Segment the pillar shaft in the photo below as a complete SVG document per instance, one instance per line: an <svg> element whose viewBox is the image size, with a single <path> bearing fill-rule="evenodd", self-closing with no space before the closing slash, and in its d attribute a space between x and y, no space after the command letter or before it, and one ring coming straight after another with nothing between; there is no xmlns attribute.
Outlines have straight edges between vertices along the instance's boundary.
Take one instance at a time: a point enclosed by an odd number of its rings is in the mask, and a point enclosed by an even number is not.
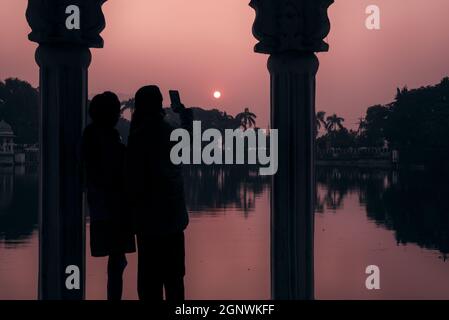
<svg viewBox="0 0 449 320"><path fill-rule="evenodd" d="M273 179L271 205L271 252L272 298L277 299L314 299L313 243L315 194L314 167L315 123L315 78L319 64L314 52L325 52L330 47L324 41L330 30L330 24L327 14L327 10L334 0L251 0L250 5L257 11L252 33L259 42L255 46L255 52L270 55L268 66L271 77L271 127L278 130L279 169Z"/></svg>
<svg viewBox="0 0 449 320"><path fill-rule="evenodd" d="M40 247L39 298L44 299L80 299L84 298L85 242L84 231L85 227L82 203L82 174L79 158L80 141L85 123L87 98L87 71L90 61L90 51L85 48L56 48L40 45L36 53L36 60L40 67L41 120L40 130L41 142L40 181ZM80 271L80 289L67 290L65 282L67 275L65 274L66 268L71 265L77 266Z"/></svg>
<svg viewBox="0 0 449 320"><path fill-rule="evenodd" d="M85 288L85 224L83 212L82 177L82 170L80 162L80 144L87 111L88 68L91 61L90 47L101 48L104 43L99 33L105 28L105 21L101 8L105 0L28 0L26 16L32 32L28 35L28 39L39 44L36 54L36 60L40 68L40 154L39 237L40 241L39 260L39 299L83 299Z"/></svg>
<svg viewBox="0 0 449 320"><path fill-rule="evenodd" d="M315 76L318 69L318 61L314 53L286 53L271 55L268 64L271 77L271 119L273 128L278 128L279 142L279 170L273 179L271 209L272 214L271 233L272 277L272 295L274 299L313 299L314 294L313 281L313 221L315 194L314 179Z"/></svg>

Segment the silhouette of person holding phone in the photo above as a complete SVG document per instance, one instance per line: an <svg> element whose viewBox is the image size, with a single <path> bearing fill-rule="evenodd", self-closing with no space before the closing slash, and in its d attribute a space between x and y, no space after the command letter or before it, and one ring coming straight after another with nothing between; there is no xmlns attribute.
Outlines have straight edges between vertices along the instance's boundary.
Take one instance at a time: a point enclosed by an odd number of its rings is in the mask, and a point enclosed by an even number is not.
<svg viewBox="0 0 449 320"><path fill-rule="evenodd" d="M181 168L173 164L170 159L170 151L174 143L169 140L173 127L164 120L165 114L162 106L163 98L158 86L145 86L137 91L135 98L135 107L131 123L130 134L128 140L126 167L127 191L136 218L138 251L138 288L139 300L163 301L164 288L166 301L184 301L185 250L184 231L189 223L189 219L185 201L184 185ZM186 109L180 102L172 106L173 110L180 115L182 127L190 130L192 126L192 109Z"/></svg>
<svg viewBox="0 0 449 320"><path fill-rule="evenodd" d="M135 238L132 227L132 219L127 213L130 209L126 207L124 184L124 173L125 147L121 142L121 137L115 128L120 116L120 102L117 96L110 91L93 97L89 107L89 114L92 121L84 130L82 144L82 155L87 191L87 198L90 216L90 245L92 257L109 257L107 269L108 276L107 291L107 300L121 300L123 284L122 278L124 270L127 264L125 253L131 253L136 251Z"/></svg>

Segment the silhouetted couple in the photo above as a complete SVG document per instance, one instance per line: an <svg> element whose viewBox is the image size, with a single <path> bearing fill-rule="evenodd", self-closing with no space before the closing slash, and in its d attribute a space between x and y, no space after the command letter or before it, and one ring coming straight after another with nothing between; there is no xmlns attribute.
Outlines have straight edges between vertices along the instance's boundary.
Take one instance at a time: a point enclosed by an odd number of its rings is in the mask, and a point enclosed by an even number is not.
<svg viewBox="0 0 449 320"><path fill-rule="evenodd" d="M185 251L184 232L189 220L185 202L183 179L180 167L173 165L170 159L170 151L173 145L169 138L173 128L164 120L165 114L162 106L163 98L158 86L147 86L140 89L135 95L135 104L127 148L122 142L119 134L115 127L120 117L120 101L114 93L108 92L95 96L91 101L89 112L92 122L84 131L82 151L86 176L87 197L90 214L90 244L92 256L101 257L108 256L108 299L115 300L122 299L122 276L127 263L125 254L135 252L135 235L137 235L138 255L138 293L141 300L159 301L163 299L163 290L168 301L184 300ZM180 115L182 126L189 130L192 125L192 111L181 105L171 107Z"/></svg>

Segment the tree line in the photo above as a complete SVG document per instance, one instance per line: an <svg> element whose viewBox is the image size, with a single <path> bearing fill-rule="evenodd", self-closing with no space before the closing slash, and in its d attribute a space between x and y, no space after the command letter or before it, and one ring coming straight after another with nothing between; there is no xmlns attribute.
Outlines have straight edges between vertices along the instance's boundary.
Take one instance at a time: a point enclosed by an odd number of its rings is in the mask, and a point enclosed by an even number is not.
<svg viewBox="0 0 449 320"><path fill-rule="evenodd" d="M19 144L37 144L39 139L39 89L31 86L28 82L15 78L9 78L0 82L0 120L4 120L9 123L12 127L16 136L15 142ZM193 108L196 120L202 121L205 129L212 128L216 128L220 130L241 128L244 130L251 128L256 128L256 120L257 116L247 108L235 116L230 115L225 112L216 109L210 110L206 110L199 108ZM123 117L118 124L118 128L121 133L126 135L129 128L129 121ZM132 111L134 106L134 99L130 99L122 102L122 114L128 109ZM174 121L175 115L170 109L166 109L169 121Z"/></svg>
<svg viewBox="0 0 449 320"><path fill-rule="evenodd" d="M344 125L345 119L336 114L328 115L323 111L316 113L317 145L319 150L335 148L381 147L388 143L389 148L400 151L401 162L443 166L449 162L449 78L445 77L439 84L410 90L406 87L397 90L394 101L385 105L375 105L368 108L364 117L359 120L357 129L347 129ZM24 144L33 144L38 143L39 99L38 89L32 87L28 82L13 77L0 82L0 118L11 124L17 137L15 143ZM252 128L258 129L256 125L257 116L247 108L237 115L233 116L217 109L209 110L194 108L195 118L203 123L204 128L216 128L220 130L241 128L245 130ZM119 125L119 130L125 133L129 124L127 120L123 118ZM131 99L123 102L123 111L133 108L134 101ZM167 108L169 122L175 117ZM325 133L319 135L320 131Z"/></svg>
<svg viewBox="0 0 449 320"><path fill-rule="evenodd" d="M386 144L392 149L398 150L401 158L401 163L414 164L422 164L430 166L447 166L449 158L449 78L445 77L438 84L410 90L406 87L397 90L394 101L385 105L375 105L368 108L364 117L359 120L357 130L349 130L344 127L344 119L334 114L327 117L324 111L318 112L316 116L316 124L317 130L324 129L325 133L317 138L317 145L319 149L337 148L382 147Z"/></svg>

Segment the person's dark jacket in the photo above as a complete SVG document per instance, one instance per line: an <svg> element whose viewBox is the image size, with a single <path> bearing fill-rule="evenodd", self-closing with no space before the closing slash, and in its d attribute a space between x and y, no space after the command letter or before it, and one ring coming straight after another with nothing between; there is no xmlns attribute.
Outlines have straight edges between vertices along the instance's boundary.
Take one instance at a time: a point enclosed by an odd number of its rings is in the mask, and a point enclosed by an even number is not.
<svg viewBox="0 0 449 320"><path fill-rule="evenodd" d="M175 143L170 141L170 135L175 128L165 121L161 114L147 119L138 127L133 129L129 134L126 161L126 186L128 198L133 210L136 221L136 231L154 235L162 235L182 232L188 225L189 219L185 201L184 184L181 166L172 164L170 157L170 152ZM182 127L188 129L192 127L192 110L184 109L180 114Z"/></svg>
<svg viewBox="0 0 449 320"><path fill-rule="evenodd" d="M108 220L114 218L114 214L118 211L123 208L124 188L124 169L125 147L121 142L120 136L116 129L103 127L93 124L89 124L86 128L83 135L82 154L83 162L85 170L85 181L87 189L87 195L90 208L90 217L92 221L103 220Z"/></svg>
<svg viewBox="0 0 449 320"><path fill-rule="evenodd" d="M133 220L129 213L131 209L127 207L124 183L124 173L125 147L121 142L120 136L117 129L91 124L84 129L82 148L82 160L85 176L85 184L87 191L87 201L89 206L90 222L90 246L92 256L99 257L120 253L128 253L135 252L135 243L132 225Z"/></svg>

